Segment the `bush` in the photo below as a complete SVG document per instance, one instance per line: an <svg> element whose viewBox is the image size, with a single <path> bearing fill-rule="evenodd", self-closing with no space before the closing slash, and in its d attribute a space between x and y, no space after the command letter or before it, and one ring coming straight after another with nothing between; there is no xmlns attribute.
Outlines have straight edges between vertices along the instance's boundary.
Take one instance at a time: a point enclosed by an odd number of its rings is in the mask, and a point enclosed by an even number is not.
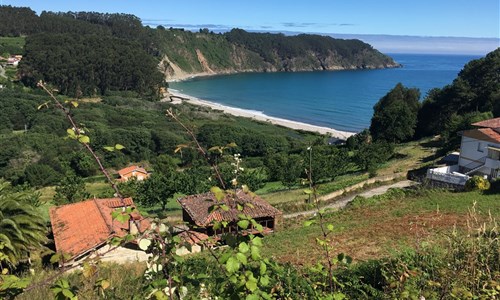
<svg viewBox="0 0 500 300"><path fill-rule="evenodd" d="M474 176L468 180L465 185L465 190L468 191L476 190L480 190L482 191L487 190L490 188L490 184L488 180L482 177L478 176Z"/></svg>

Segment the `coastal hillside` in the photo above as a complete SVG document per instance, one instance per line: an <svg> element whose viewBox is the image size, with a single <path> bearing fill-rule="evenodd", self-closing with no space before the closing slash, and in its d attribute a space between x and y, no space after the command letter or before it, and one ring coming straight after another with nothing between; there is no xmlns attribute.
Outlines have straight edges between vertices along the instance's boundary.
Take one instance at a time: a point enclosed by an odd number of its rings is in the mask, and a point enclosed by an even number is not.
<svg viewBox="0 0 500 300"><path fill-rule="evenodd" d="M342 40L325 36L305 34L293 36L286 36L282 34L260 33L250 33L238 28L223 34L216 34L207 30L201 30L197 33L176 29L163 29L157 31L158 38L161 42L160 46L164 54L161 64L161 69L167 79L176 79L198 73L211 74L243 72L286 72L324 70L362 69L390 68L399 66L393 59L381 53L369 45L358 40Z"/></svg>
<svg viewBox="0 0 500 300"><path fill-rule="evenodd" d="M266 33L251 33L237 28L223 34L216 34L206 29L195 32L163 27L151 28L143 25L138 17L125 14L110 14L91 12L43 12L38 16L32 9L7 6L0 6L0 17L4 20L15 20L15 22L3 22L0 26L0 37L26 37L25 53L7 53L5 54L24 54L19 70L19 78L25 84L34 86L41 79L54 85L64 94L75 96L104 94L110 90L124 90L136 92L142 96L157 96L164 80L174 80L202 74L206 75L245 72L266 72L390 68L399 66L393 59L381 53L368 44L357 40L343 40L324 36L303 34L295 36Z"/></svg>

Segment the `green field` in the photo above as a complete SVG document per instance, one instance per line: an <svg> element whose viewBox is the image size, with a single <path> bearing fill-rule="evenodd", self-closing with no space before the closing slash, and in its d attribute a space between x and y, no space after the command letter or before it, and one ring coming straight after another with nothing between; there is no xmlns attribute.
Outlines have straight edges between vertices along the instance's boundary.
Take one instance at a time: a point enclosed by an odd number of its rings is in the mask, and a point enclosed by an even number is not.
<svg viewBox="0 0 500 300"><path fill-rule="evenodd" d="M15 55L22 54L25 43L25 37L0 37L0 55L6 54Z"/></svg>
<svg viewBox="0 0 500 300"><path fill-rule="evenodd" d="M412 195L407 196L401 191L395 190L384 195L366 199L358 199L349 207L343 210L329 214L326 221L334 225L333 241L336 252L343 252L351 256L356 260L362 260L373 259L391 255L396 251L408 247L414 248L424 241L430 241L439 240L442 234L449 234L455 226L459 229L467 227L467 216L476 201L475 208L481 219L487 219L490 215L496 217L500 216L500 196L493 194L488 195L477 192L469 192L459 193L441 190L421 190ZM320 236L321 231L318 225L303 227L304 219L284 220L283 230L267 237L265 241L267 255L283 262L289 262L299 265L311 265L321 258L322 254L316 246L315 239Z"/></svg>

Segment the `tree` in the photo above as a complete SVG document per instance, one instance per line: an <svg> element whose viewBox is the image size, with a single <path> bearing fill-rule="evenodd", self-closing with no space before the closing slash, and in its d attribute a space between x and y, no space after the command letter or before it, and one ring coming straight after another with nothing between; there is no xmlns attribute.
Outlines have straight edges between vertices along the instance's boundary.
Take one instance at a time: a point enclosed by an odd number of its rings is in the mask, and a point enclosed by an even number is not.
<svg viewBox="0 0 500 300"><path fill-rule="evenodd" d="M297 154L293 154L288 156L284 167L286 172L282 172L280 180L284 185L290 189L298 183L301 175L303 171L303 158Z"/></svg>
<svg viewBox="0 0 500 300"><path fill-rule="evenodd" d="M46 235L47 231L44 218L41 215L33 206L29 204L30 198L34 196L31 191L25 191L17 192L12 189L10 183L0 179L0 264L4 262L11 266L15 266L21 260L28 257L29 253L34 250L43 248L43 245L46 241Z"/></svg>
<svg viewBox="0 0 500 300"><path fill-rule="evenodd" d="M48 186L56 183L60 178L58 173L52 168L49 165L36 163L37 164L32 164L26 167L24 176L26 181L33 187L39 187Z"/></svg>
<svg viewBox="0 0 500 300"><path fill-rule="evenodd" d="M173 197L176 192L178 192L177 187L178 186L176 173L171 173L170 175L166 175L159 173L153 173L149 178L145 180L139 185L137 193L137 201L144 206L150 207L160 204L163 210L165 210L169 200Z"/></svg>
<svg viewBox="0 0 500 300"><path fill-rule="evenodd" d="M419 100L420 96L419 90L415 88L406 88L399 82L393 89L378 101L374 108L374 114L371 121L370 132L374 139L377 140L392 142L399 142L406 141L412 138L414 134L417 121L417 116L420 106Z"/></svg>
<svg viewBox="0 0 500 300"><path fill-rule="evenodd" d="M85 190L85 184L82 179L78 176L72 173L68 173L60 182L58 186L55 189L54 201L57 205L61 205L70 203L74 203L89 198L90 194Z"/></svg>
<svg viewBox="0 0 500 300"><path fill-rule="evenodd" d="M166 175L170 174L176 171L177 167L177 165L175 159L170 156L165 154L161 154L152 160L152 164L154 172L156 173L160 173Z"/></svg>
<svg viewBox="0 0 500 300"><path fill-rule="evenodd" d="M376 143L366 144L362 145L356 153L354 159L357 165L363 170L369 170L376 169L377 165L388 160L392 156L393 150L393 145L383 142L374 142Z"/></svg>

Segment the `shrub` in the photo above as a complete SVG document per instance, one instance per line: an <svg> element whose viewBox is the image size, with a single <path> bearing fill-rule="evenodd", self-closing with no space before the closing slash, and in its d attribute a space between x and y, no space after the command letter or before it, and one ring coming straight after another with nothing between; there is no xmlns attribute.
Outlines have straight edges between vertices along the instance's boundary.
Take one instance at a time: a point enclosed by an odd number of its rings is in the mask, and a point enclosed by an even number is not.
<svg viewBox="0 0 500 300"><path fill-rule="evenodd" d="M474 176L468 180L465 185L465 189L466 191L479 190L484 191L482 190L487 190L490 188L490 184L488 180L482 177L478 176Z"/></svg>

